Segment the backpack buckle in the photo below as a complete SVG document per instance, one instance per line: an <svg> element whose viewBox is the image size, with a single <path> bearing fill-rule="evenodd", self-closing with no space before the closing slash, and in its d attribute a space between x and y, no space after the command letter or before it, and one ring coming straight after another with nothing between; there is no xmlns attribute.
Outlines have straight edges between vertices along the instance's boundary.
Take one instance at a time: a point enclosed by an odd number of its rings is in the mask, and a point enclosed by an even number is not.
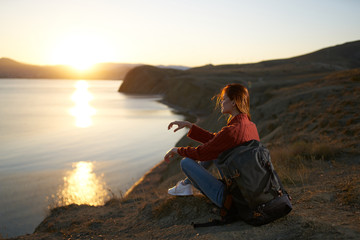
<svg viewBox="0 0 360 240"><path fill-rule="evenodd" d="M225 182L227 186L231 186L232 182L231 178L225 178Z"/></svg>

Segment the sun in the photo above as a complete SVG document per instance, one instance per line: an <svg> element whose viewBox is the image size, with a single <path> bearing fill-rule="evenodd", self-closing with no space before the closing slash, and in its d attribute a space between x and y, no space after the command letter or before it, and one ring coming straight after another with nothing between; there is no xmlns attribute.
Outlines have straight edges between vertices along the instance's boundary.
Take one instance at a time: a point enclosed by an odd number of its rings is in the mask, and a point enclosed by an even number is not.
<svg viewBox="0 0 360 240"><path fill-rule="evenodd" d="M80 71L85 71L90 69L94 64L102 62L109 62L113 57L112 50L108 43L105 40L98 36L91 35L87 35L73 34L60 39L56 45L53 50L52 58L52 62L56 64L61 64L68 65Z"/></svg>

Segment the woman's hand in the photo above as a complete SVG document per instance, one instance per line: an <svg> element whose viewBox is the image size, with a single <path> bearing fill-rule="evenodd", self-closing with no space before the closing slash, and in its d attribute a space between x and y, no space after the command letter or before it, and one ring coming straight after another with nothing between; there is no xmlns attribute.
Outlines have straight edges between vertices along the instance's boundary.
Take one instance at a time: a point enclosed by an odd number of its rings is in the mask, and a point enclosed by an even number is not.
<svg viewBox="0 0 360 240"><path fill-rule="evenodd" d="M175 132L185 127L190 128L191 128L193 124L187 121L175 121L171 122L168 126L168 130L170 130L171 129L173 125L177 125L178 127L173 131Z"/></svg>
<svg viewBox="0 0 360 240"><path fill-rule="evenodd" d="M176 153L177 155L177 147L173 147L175 148L170 149L166 154L164 157L164 161L168 163L170 162L170 158L172 158Z"/></svg>

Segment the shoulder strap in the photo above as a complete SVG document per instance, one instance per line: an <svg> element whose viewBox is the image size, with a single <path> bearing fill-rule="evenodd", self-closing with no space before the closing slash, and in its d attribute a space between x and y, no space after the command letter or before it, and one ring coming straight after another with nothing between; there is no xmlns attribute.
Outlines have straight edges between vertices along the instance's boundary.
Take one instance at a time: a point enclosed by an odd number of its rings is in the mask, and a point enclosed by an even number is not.
<svg viewBox="0 0 360 240"><path fill-rule="evenodd" d="M285 189L276 171L274 170L276 169L272 169L271 171L272 173L276 178L278 183L279 183L282 193L282 194L286 194L289 195ZM289 198L291 199L290 195Z"/></svg>

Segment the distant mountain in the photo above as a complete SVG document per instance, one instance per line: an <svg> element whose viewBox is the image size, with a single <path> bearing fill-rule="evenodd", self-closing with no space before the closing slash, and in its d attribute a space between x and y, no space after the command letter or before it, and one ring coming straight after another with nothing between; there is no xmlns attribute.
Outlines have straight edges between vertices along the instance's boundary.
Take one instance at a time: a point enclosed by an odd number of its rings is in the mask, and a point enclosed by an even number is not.
<svg viewBox="0 0 360 240"><path fill-rule="evenodd" d="M190 71L209 72L239 72L237 73L244 72L256 75L257 74L263 76L268 75L283 76L281 75L311 73L344 70L360 67L360 40L325 48L308 54L289 58L264 61L256 63L242 64L207 65L190 69Z"/></svg>
<svg viewBox="0 0 360 240"><path fill-rule="evenodd" d="M326 48L304 55L296 57L289 59L289 61L308 61L321 63L335 66L341 68L350 69L360 67L360 39L359 41L349 42L347 43Z"/></svg>
<svg viewBox="0 0 360 240"><path fill-rule="evenodd" d="M269 66L291 64L299 64L310 63L325 68L337 70L342 70L355 68L360 67L360 40L358 41L350 42L343 44L330 47L326 48L307 54L291 58L285 59L265 61L258 63L265 66Z"/></svg>
<svg viewBox="0 0 360 240"><path fill-rule="evenodd" d="M91 70L85 76L84 74L84 78L91 79L91 78L100 79L124 79L125 76L132 68L143 65L141 64L137 64L117 63L100 63L95 65L94 65Z"/></svg>
<svg viewBox="0 0 360 240"><path fill-rule="evenodd" d="M142 64L108 63L104 63L96 64L91 70L84 73L79 73L74 69L68 66L63 65L43 66L27 64L21 63L8 58L0 58L0 78L40 78L63 79L76 79L80 78L93 79L123 79L127 72L131 69Z"/></svg>

